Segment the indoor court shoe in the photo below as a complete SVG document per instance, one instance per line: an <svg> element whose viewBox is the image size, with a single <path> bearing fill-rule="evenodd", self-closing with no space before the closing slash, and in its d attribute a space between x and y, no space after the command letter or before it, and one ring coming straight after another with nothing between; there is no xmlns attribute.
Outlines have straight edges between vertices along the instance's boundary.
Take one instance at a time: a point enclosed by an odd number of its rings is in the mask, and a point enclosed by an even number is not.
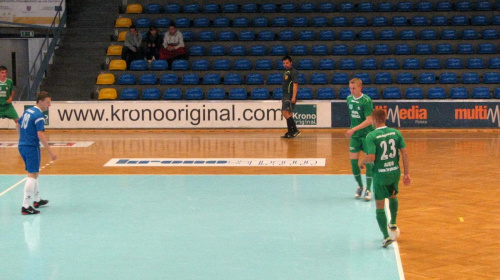
<svg viewBox="0 0 500 280"><path fill-rule="evenodd" d="M387 237L387 238L383 240L382 246L385 247L386 247L391 244L392 244L394 240L393 240L389 237Z"/></svg>
<svg viewBox="0 0 500 280"><path fill-rule="evenodd" d="M42 199L38 202L34 202L34 204L33 204L35 208L37 208L41 206L43 206L47 204L48 204L49 200L44 200Z"/></svg>
<svg viewBox="0 0 500 280"><path fill-rule="evenodd" d="M366 190L364 197L365 200L367 201L371 200L371 192L368 190Z"/></svg>
<svg viewBox="0 0 500 280"><path fill-rule="evenodd" d="M398 229L397 225L395 224L389 224L388 227L391 231L397 231Z"/></svg>
<svg viewBox="0 0 500 280"><path fill-rule="evenodd" d="M288 132L283 136L281 137L283 138L293 138L293 135Z"/></svg>
<svg viewBox="0 0 500 280"><path fill-rule="evenodd" d="M22 207L21 213L24 215L38 214L41 212L34 209L34 208L30 206L31 207L27 208Z"/></svg>
<svg viewBox="0 0 500 280"><path fill-rule="evenodd" d="M298 131L293 132L293 138L298 137L296 136L300 135L300 131L296 130Z"/></svg>
<svg viewBox="0 0 500 280"><path fill-rule="evenodd" d="M362 187L358 187L358 188L355 194L355 198L360 198L362 194L363 190L363 189Z"/></svg>

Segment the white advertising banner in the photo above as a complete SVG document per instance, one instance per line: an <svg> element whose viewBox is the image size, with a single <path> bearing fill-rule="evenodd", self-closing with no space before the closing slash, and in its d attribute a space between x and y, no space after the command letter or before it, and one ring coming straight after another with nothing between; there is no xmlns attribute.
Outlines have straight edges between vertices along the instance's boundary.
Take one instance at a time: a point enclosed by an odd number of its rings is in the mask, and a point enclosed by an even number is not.
<svg viewBox="0 0 500 280"><path fill-rule="evenodd" d="M104 101L82 102L70 102L54 101L48 111L46 122L46 128L68 129L100 129L183 128L284 128L286 124L281 113L281 101L208 101L175 102L157 101ZM298 126L305 128L331 128L331 101L302 101L297 103L294 112L294 117ZM16 110L20 116L26 107L33 106L34 102L13 102ZM14 121L3 119L0 123L0 128L14 128Z"/></svg>
<svg viewBox="0 0 500 280"><path fill-rule="evenodd" d="M56 8L61 4L61 0L0 0L0 21L3 21L16 23L40 25L51 25L52 22L56 14ZM63 11L65 6L65 1L63 1Z"/></svg>

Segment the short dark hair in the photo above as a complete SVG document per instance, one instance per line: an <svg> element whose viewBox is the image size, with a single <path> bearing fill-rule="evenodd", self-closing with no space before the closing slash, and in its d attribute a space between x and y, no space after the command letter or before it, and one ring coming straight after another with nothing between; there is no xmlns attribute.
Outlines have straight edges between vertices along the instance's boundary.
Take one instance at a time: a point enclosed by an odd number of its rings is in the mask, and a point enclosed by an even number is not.
<svg viewBox="0 0 500 280"><path fill-rule="evenodd" d="M134 25L132 25L128 28L131 29L136 29L136 26Z"/></svg>
<svg viewBox="0 0 500 280"><path fill-rule="evenodd" d="M47 91L42 91L38 93L37 92L36 99L36 103L39 103L37 102L42 101L51 96L50 95Z"/></svg>
<svg viewBox="0 0 500 280"><path fill-rule="evenodd" d="M176 27L175 23L171 22L169 25L169 27Z"/></svg>
<svg viewBox="0 0 500 280"><path fill-rule="evenodd" d="M283 57L282 60L282 61L289 60L291 62L292 62L292 58L289 56L287 55Z"/></svg>
<svg viewBox="0 0 500 280"><path fill-rule="evenodd" d="M7 71L8 70L7 67L6 67L2 65L0 67L0 71Z"/></svg>
<svg viewBox="0 0 500 280"><path fill-rule="evenodd" d="M386 119L386 112L384 110L380 109L374 109L371 114L373 119L378 123L382 124L385 123Z"/></svg>

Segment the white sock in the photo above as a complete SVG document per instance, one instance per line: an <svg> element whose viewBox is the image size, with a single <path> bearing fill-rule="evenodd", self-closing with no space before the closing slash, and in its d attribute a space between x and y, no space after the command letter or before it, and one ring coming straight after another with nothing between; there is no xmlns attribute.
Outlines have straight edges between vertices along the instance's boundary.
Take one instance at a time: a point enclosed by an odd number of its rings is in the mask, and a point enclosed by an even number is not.
<svg viewBox="0 0 500 280"><path fill-rule="evenodd" d="M35 178L34 194L34 200L35 202L39 202L41 199L39 193L39 184L38 177L36 180Z"/></svg>
<svg viewBox="0 0 500 280"><path fill-rule="evenodd" d="M24 191L24 196L23 207L25 208L29 208L31 204L31 198L33 197L35 185L36 185L36 179L28 177L25 184Z"/></svg>

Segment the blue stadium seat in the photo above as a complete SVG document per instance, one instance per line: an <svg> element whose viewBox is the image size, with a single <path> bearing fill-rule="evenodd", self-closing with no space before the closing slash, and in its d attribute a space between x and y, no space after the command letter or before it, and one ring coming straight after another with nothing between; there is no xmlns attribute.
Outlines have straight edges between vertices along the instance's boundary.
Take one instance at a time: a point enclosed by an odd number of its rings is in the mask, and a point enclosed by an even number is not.
<svg viewBox="0 0 500 280"><path fill-rule="evenodd" d="M467 43L457 44L457 54L473 54L474 52L474 48L472 44Z"/></svg>
<svg viewBox="0 0 500 280"><path fill-rule="evenodd" d="M248 59L238 59L234 61L233 68L231 69L236 70L251 70L252 66L252 64L250 60Z"/></svg>
<svg viewBox="0 0 500 280"><path fill-rule="evenodd" d="M427 26L428 24L428 19L424 16L415 16L410 19L411 26Z"/></svg>
<svg viewBox="0 0 500 280"><path fill-rule="evenodd" d="M138 28L149 28L151 25L151 20L148 18L137 18L135 21L135 26Z"/></svg>
<svg viewBox="0 0 500 280"><path fill-rule="evenodd" d="M178 79L179 81L178 75L171 73L167 73L169 74L163 74L160 78L160 85L173 85L178 84Z"/></svg>
<svg viewBox="0 0 500 280"><path fill-rule="evenodd" d="M467 16L461 15L451 16L451 25L458 26L467 26L469 24Z"/></svg>
<svg viewBox="0 0 500 280"><path fill-rule="evenodd" d="M355 70L356 68L356 61L353 59L348 58L340 60L339 65L339 69L344 70Z"/></svg>
<svg viewBox="0 0 500 280"><path fill-rule="evenodd" d="M272 45L270 49L269 55L274 56L282 56L286 55L287 51L286 47L283 45Z"/></svg>
<svg viewBox="0 0 500 280"><path fill-rule="evenodd" d="M358 78L362 81L363 85L371 84L371 78L369 74L367 73L357 73L353 75L353 78Z"/></svg>
<svg viewBox="0 0 500 280"><path fill-rule="evenodd" d="M339 99L346 99L351 93L349 88L348 87L344 87L339 90Z"/></svg>
<svg viewBox="0 0 500 280"><path fill-rule="evenodd" d="M408 72L401 72L403 73L399 73L396 78L396 83L399 84L413 84L414 82L414 78L412 74Z"/></svg>
<svg viewBox="0 0 500 280"><path fill-rule="evenodd" d="M141 99L146 100L159 100L161 96L161 93L159 89L157 88L147 88L143 90L141 97Z"/></svg>
<svg viewBox="0 0 500 280"><path fill-rule="evenodd" d="M296 4L294 3L283 3L285 4L281 4L280 7L279 11L283 13L295 13L297 9Z"/></svg>
<svg viewBox="0 0 500 280"><path fill-rule="evenodd" d="M218 59L213 62L213 70L221 70L225 71L226 70L230 70L231 67L230 62L228 59Z"/></svg>
<svg viewBox="0 0 500 280"><path fill-rule="evenodd" d="M263 17L257 17L252 20L252 26L255 27L268 27L269 25L269 20L267 18Z"/></svg>
<svg viewBox="0 0 500 280"><path fill-rule="evenodd" d="M238 36L238 39L241 41L254 41L256 36L254 32L253 31L245 30L246 31L241 31Z"/></svg>
<svg viewBox="0 0 500 280"><path fill-rule="evenodd" d="M334 60L330 59L323 59L319 60L317 68L319 70L334 70L335 66Z"/></svg>
<svg viewBox="0 0 500 280"><path fill-rule="evenodd" d="M146 60L141 59L139 60L133 60L130 64L129 70L136 71L144 71L148 69L148 64Z"/></svg>
<svg viewBox="0 0 500 280"><path fill-rule="evenodd" d="M360 44L362 45L354 45L352 51L354 56L355 55L366 55L370 54L370 48L369 46L365 44Z"/></svg>
<svg viewBox="0 0 500 280"><path fill-rule="evenodd" d="M202 80L202 84L207 85L219 85L221 82L221 78L219 74L215 73L209 73L204 75Z"/></svg>
<svg viewBox="0 0 500 280"><path fill-rule="evenodd" d="M171 4L167 4L165 7L165 13L171 13L176 14L180 13L181 9L181 6L178 4L173 3Z"/></svg>
<svg viewBox="0 0 500 280"><path fill-rule="evenodd" d="M160 4L156 3L149 3L151 4L147 4L144 10L145 13L148 14L157 14L161 13L161 8L162 8Z"/></svg>
<svg viewBox="0 0 500 280"><path fill-rule="evenodd" d="M188 52L190 56L204 56L206 51L206 48L203 46L199 45L195 45L190 47Z"/></svg>
<svg viewBox="0 0 500 280"><path fill-rule="evenodd" d="M415 54L420 55L425 55L432 54L432 48L430 44L417 44L415 47Z"/></svg>
<svg viewBox="0 0 500 280"><path fill-rule="evenodd" d="M443 40L457 40L458 38L458 34L457 30L453 29L444 29L446 30L442 30L441 33L440 38Z"/></svg>
<svg viewBox="0 0 500 280"><path fill-rule="evenodd" d="M180 100L182 96L182 91L178 88L169 88L165 90L163 97L163 99L168 100Z"/></svg>
<svg viewBox="0 0 500 280"><path fill-rule="evenodd" d="M282 88L277 88L273 90L272 98L276 100L278 100L282 99L283 93L283 92Z"/></svg>
<svg viewBox="0 0 500 280"><path fill-rule="evenodd" d="M238 18L234 18L232 22L232 27L248 27L250 26L250 22L248 18L244 17L236 17Z"/></svg>
<svg viewBox="0 0 500 280"><path fill-rule="evenodd" d="M461 78L461 82L464 84L478 84L480 83L480 79L478 74L473 72L469 72L467 73L463 73Z"/></svg>
<svg viewBox="0 0 500 280"><path fill-rule="evenodd" d="M399 2L396 7L396 11L399 12L409 12L413 11L413 4L410 2Z"/></svg>
<svg viewBox="0 0 500 280"><path fill-rule="evenodd" d="M444 99L446 98L446 94L444 89L440 87L431 87L433 88L429 88L427 92L427 98L430 99Z"/></svg>
<svg viewBox="0 0 500 280"><path fill-rule="evenodd" d="M212 3L208 3L203 6L203 8L202 12L205 13L218 13L219 11L219 5L217 4Z"/></svg>
<svg viewBox="0 0 500 280"><path fill-rule="evenodd" d="M191 88L187 90L185 94L185 99L188 100L201 100L204 98L204 94L201 88Z"/></svg>
<svg viewBox="0 0 500 280"><path fill-rule="evenodd" d="M420 31L420 39L423 40L437 40L437 34L435 30L429 29L424 30Z"/></svg>
<svg viewBox="0 0 500 280"><path fill-rule="evenodd" d="M160 28L166 28L168 27L170 23L170 19L166 18L157 18L154 23L155 27Z"/></svg>
<svg viewBox="0 0 500 280"><path fill-rule="evenodd" d="M200 5L195 3L191 3L193 4L188 4L184 5L183 9L183 13L199 13L201 8L200 9Z"/></svg>
<svg viewBox="0 0 500 280"><path fill-rule="evenodd" d="M255 62L254 70L272 70L272 63L271 59L260 59Z"/></svg>
<svg viewBox="0 0 500 280"><path fill-rule="evenodd" d="M373 50L373 54L376 55L389 55L391 53L390 50L390 46L386 44L378 44L374 46Z"/></svg>
<svg viewBox="0 0 500 280"><path fill-rule="evenodd" d="M285 70L285 68L284 68L282 59L281 58L277 60L276 59L276 64L275 69L278 70Z"/></svg>
<svg viewBox="0 0 500 280"><path fill-rule="evenodd" d="M415 31L413 30L401 30L399 34L399 39L404 40L415 40L417 36Z"/></svg>
<svg viewBox="0 0 500 280"><path fill-rule="evenodd" d="M461 35L461 39L466 40L475 40L479 38L479 36L476 30L472 29L463 29Z"/></svg>
<svg viewBox="0 0 500 280"><path fill-rule="evenodd" d="M221 45L214 45L209 48L209 53L208 51L209 56L224 56L226 53L225 47Z"/></svg>
<svg viewBox="0 0 500 280"><path fill-rule="evenodd" d="M500 25L500 15L494 15L491 20L491 25Z"/></svg>
<svg viewBox="0 0 500 280"><path fill-rule="evenodd" d="M424 98L424 94L422 88L418 87L410 87L406 89L405 93L405 97L408 99L422 99Z"/></svg>
<svg viewBox="0 0 500 280"><path fill-rule="evenodd" d="M250 98L253 100L264 100L269 99L270 95L268 90L265 88L255 88L251 91L250 96Z"/></svg>
<svg viewBox="0 0 500 280"><path fill-rule="evenodd" d="M260 31L258 34L257 39L260 41L273 41L275 40L275 36L274 32L269 30L264 30L266 31Z"/></svg>
<svg viewBox="0 0 500 280"><path fill-rule="evenodd" d="M482 34L482 39L498 39L498 30L494 29L487 29L483 30L481 34Z"/></svg>
<svg viewBox="0 0 500 280"><path fill-rule="evenodd" d="M215 33L211 31L200 31L202 32L198 33L198 40L201 41L214 41L215 39Z"/></svg>
<svg viewBox="0 0 500 280"><path fill-rule="evenodd" d="M393 80L391 74L387 72L380 72L375 75L374 83L377 84L392 84L393 82Z"/></svg>
<svg viewBox="0 0 500 280"><path fill-rule="evenodd" d="M392 12L394 9L392 2L380 2L379 4L378 2L377 9L375 9L379 12Z"/></svg>
<svg viewBox="0 0 500 280"><path fill-rule="evenodd" d="M446 73L441 73L439 76L439 83L444 84L454 84L458 83L458 78L456 74L451 72L444 72Z"/></svg>
<svg viewBox="0 0 500 280"><path fill-rule="evenodd" d="M314 64L312 59L299 59L297 63L297 70L314 70Z"/></svg>
<svg viewBox="0 0 500 280"><path fill-rule="evenodd" d="M210 65L209 61L206 59L196 59L198 60L194 60L191 65L191 70L198 71L205 71L209 69L209 65Z"/></svg>
<svg viewBox="0 0 500 280"><path fill-rule="evenodd" d="M336 11L335 10L335 8L334 3L330 2L323 2L319 4L318 9L317 7L318 12L327 13Z"/></svg>
<svg viewBox="0 0 500 280"><path fill-rule="evenodd" d="M325 41L331 41L335 39L335 36L334 31L330 30L322 30L319 32L318 39L318 40Z"/></svg>
<svg viewBox="0 0 500 280"><path fill-rule="evenodd" d="M256 13L258 12L258 8L256 4L252 3L248 3L241 5L241 13Z"/></svg>
<svg viewBox="0 0 500 280"><path fill-rule="evenodd" d="M295 32L294 32L290 30L283 30L278 33L278 40L283 41L291 41L295 40L296 37Z"/></svg>
<svg viewBox="0 0 500 280"><path fill-rule="evenodd" d="M155 85L157 82L157 78L155 74L150 73L146 73L141 75L140 75L138 83L140 85Z"/></svg>
<svg viewBox="0 0 500 280"><path fill-rule="evenodd" d="M308 100L313 99L313 93L311 88L301 87L299 87L297 93L297 99L304 100Z"/></svg>
<svg viewBox="0 0 500 280"><path fill-rule="evenodd" d="M447 43L442 43L444 44L438 44L435 46L436 54L451 54L453 53L453 49L451 44Z"/></svg>
<svg viewBox="0 0 500 280"><path fill-rule="evenodd" d="M500 69L500 58L496 57L498 58L490 58L488 61L488 68L491 69Z"/></svg>
<svg viewBox="0 0 500 280"><path fill-rule="evenodd" d="M382 95L384 99L401 99L402 97L402 95L400 89L396 87L388 87L384 89Z"/></svg>
<svg viewBox="0 0 500 280"><path fill-rule="evenodd" d="M328 21L326 17L319 16L315 16L312 20L312 24L310 24L314 27L324 27L328 26Z"/></svg>
<svg viewBox="0 0 500 280"><path fill-rule="evenodd" d="M368 25L368 21L366 17L362 16L356 16L351 19L351 25L357 27L367 26Z"/></svg>
<svg viewBox="0 0 500 280"><path fill-rule="evenodd" d="M469 1L457 1L459 2L455 3L455 9L458 11L471 11L472 9L472 3Z"/></svg>
<svg viewBox="0 0 500 280"><path fill-rule="evenodd" d="M488 88L486 87L477 87L472 90L472 95L471 93L472 98L477 99L489 99L491 98L491 94Z"/></svg>
<svg viewBox="0 0 500 280"><path fill-rule="evenodd" d="M482 58L468 58L467 61L466 67L469 69L484 69L485 67L484 63Z"/></svg>
<svg viewBox="0 0 500 280"><path fill-rule="evenodd" d="M201 18L195 18L193 21L193 27L201 28L204 27L209 27L210 25L210 20L208 18L204 17L199 17Z"/></svg>
<svg viewBox="0 0 500 280"><path fill-rule="evenodd" d="M341 45L333 45L332 50L332 54L336 56L347 55L348 55L348 46L344 44L339 44Z"/></svg>
<svg viewBox="0 0 500 280"><path fill-rule="evenodd" d="M494 54L496 53L494 44L488 43L483 43L478 45L477 52L479 54Z"/></svg>
<svg viewBox="0 0 500 280"><path fill-rule="evenodd" d="M273 74L269 74L267 78L267 84L270 85L281 85L283 82L283 75L279 73L271 73Z"/></svg>
<svg viewBox="0 0 500 280"><path fill-rule="evenodd" d="M315 11L316 7L317 6L313 3L301 3L299 7L299 12L304 13L313 13Z"/></svg>
<svg viewBox="0 0 500 280"><path fill-rule="evenodd" d="M403 60L402 67L404 69L420 69L420 61L418 59L414 58L408 58Z"/></svg>
<svg viewBox="0 0 500 280"><path fill-rule="evenodd" d="M250 73L252 74L248 74L245 78L245 84L250 85L260 85L264 84L264 80L262 75L257 73Z"/></svg>
<svg viewBox="0 0 500 280"><path fill-rule="evenodd" d="M436 78L435 74L431 73L424 72L424 73L419 74L418 79L418 83L423 84L435 84L436 82Z"/></svg>
<svg viewBox="0 0 500 280"><path fill-rule="evenodd" d="M355 40L356 38L356 33L354 31L350 30L341 30L339 34L339 40L344 41L351 40Z"/></svg>
<svg viewBox="0 0 500 280"><path fill-rule="evenodd" d="M436 58L429 58L424 60L423 68L426 69L441 69L442 67L442 65L440 59Z"/></svg>
<svg viewBox="0 0 500 280"><path fill-rule="evenodd" d="M319 99L335 99L335 93L333 88L327 87L329 88L321 88L316 91L316 98Z"/></svg>
<svg viewBox="0 0 500 280"><path fill-rule="evenodd" d="M349 77L347 73L334 73L332 77L332 84L349 84Z"/></svg>
<svg viewBox="0 0 500 280"><path fill-rule="evenodd" d="M189 66L189 64L187 60L175 60L172 62L172 66L171 69L173 70L184 71L188 70Z"/></svg>
<svg viewBox="0 0 500 280"><path fill-rule="evenodd" d="M272 20L271 25L273 27L287 27L288 25L288 21L287 17L276 17Z"/></svg>
<svg viewBox="0 0 500 280"><path fill-rule="evenodd" d="M207 94L207 99L210 100L224 100L226 96L225 90L221 88L210 88Z"/></svg>
<svg viewBox="0 0 500 280"><path fill-rule="evenodd" d="M349 23L347 17L343 16L335 16L337 17L333 17L332 22L332 26L335 27L344 27L349 25Z"/></svg>
<svg viewBox="0 0 500 280"><path fill-rule="evenodd" d="M438 11L452 11L452 3L448 1L441 1L437 3L436 6L435 10Z"/></svg>
<svg viewBox="0 0 500 280"><path fill-rule="evenodd" d="M267 48L263 45L254 45L252 46L251 46L249 51L249 55L254 56L262 56L267 55Z"/></svg>
<svg viewBox="0 0 500 280"><path fill-rule="evenodd" d="M295 27L307 27L308 25L308 19L305 17L296 17L292 19L292 26Z"/></svg>
<svg viewBox="0 0 500 280"><path fill-rule="evenodd" d="M431 20L431 25L434 26L444 26L448 25L448 21L447 17L443 16L433 16Z"/></svg>
<svg viewBox="0 0 500 280"><path fill-rule="evenodd" d="M369 40L375 40L376 38L375 32L372 30L363 30L358 33L359 39L360 40L366 41Z"/></svg>
<svg viewBox="0 0 500 280"><path fill-rule="evenodd" d="M483 74L483 83L488 84L500 84L500 73L496 72L488 72Z"/></svg>
<svg viewBox="0 0 500 280"><path fill-rule="evenodd" d="M495 88L494 93L494 97L498 99L500 99L500 86L499 88ZM498 8L499 6L498 10L500 10L500 2L498 2Z"/></svg>
<svg viewBox="0 0 500 280"><path fill-rule="evenodd" d="M461 59L455 58L447 58L445 62L445 68L448 69L463 69L463 64Z"/></svg>
<svg viewBox="0 0 500 280"><path fill-rule="evenodd" d="M218 35L218 41L234 41L236 38L236 34L232 31L220 31Z"/></svg>
<svg viewBox="0 0 500 280"><path fill-rule="evenodd" d="M246 54L246 47L242 45L234 45L230 47L229 54L231 56L245 56Z"/></svg>
<svg viewBox="0 0 500 280"><path fill-rule="evenodd" d="M373 87L363 87L362 92L368 96L372 99L379 99L379 93L377 88Z"/></svg>
<svg viewBox="0 0 500 280"><path fill-rule="evenodd" d="M311 55L328 55L328 49L326 45L313 45L311 49Z"/></svg>
<svg viewBox="0 0 500 280"><path fill-rule="evenodd" d="M314 31L310 30L303 30L299 32L298 39L300 41L314 41L316 36Z"/></svg>
<svg viewBox="0 0 500 280"><path fill-rule="evenodd" d="M186 28L190 26L190 19L186 17L179 17L181 18L176 18L174 21L177 28Z"/></svg>
<svg viewBox="0 0 500 280"><path fill-rule="evenodd" d="M365 70L376 70L377 68L377 63L375 59L371 58L366 58L368 59L362 59L360 62L360 69Z"/></svg>
<svg viewBox="0 0 500 280"><path fill-rule="evenodd" d="M349 2L343 2L338 4L338 11L341 12L354 12L355 10L355 5L353 3Z"/></svg>
<svg viewBox="0 0 500 280"><path fill-rule="evenodd" d="M390 29L388 29L380 31L379 35L379 39L382 40L395 40L396 38L396 34L394 30Z"/></svg>
<svg viewBox="0 0 500 280"><path fill-rule="evenodd" d="M486 16L482 15L476 15L478 16L473 16L470 21L472 26L484 26L489 24L488 19Z"/></svg>
<svg viewBox="0 0 500 280"><path fill-rule="evenodd" d="M124 74L121 74L118 78L117 84L120 85L134 85L136 84L136 80L135 75L128 73Z"/></svg>
<svg viewBox="0 0 500 280"><path fill-rule="evenodd" d="M327 77L325 73L315 73L311 75L309 83L312 84L327 84Z"/></svg>
<svg viewBox="0 0 500 280"><path fill-rule="evenodd" d="M185 42L189 42L194 41L195 35L193 31L184 31L182 32L181 32L183 36L183 38Z"/></svg>
<svg viewBox="0 0 500 280"><path fill-rule="evenodd" d="M239 8L237 4L233 3L227 3L222 5L221 10L222 13L237 13L239 10Z"/></svg>
<svg viewBox="0 0 500 280"><path fill-rule="evenodd" d="M291 47L290 54L294 56L300 55L298 56L300 56L309 54L308 53L307 46L305 45L294 45Z"/></svg>
<svg viewBox="0 0 500 280"><path fill-rule="evenodd" d="M370 2L361 2L360 4L359 2L356 8L357 12L373 12L374 10L373 4Z"/></svg>
<svg viewBox="0 0 500 280"><path fill-rule="evenodd" d="M394 48L394 54L397 55L407 55L411 54L411 49L409 45L407 44L396 44Z"/></svg>
<svg viewBox="0 0 500 280"><path fill-rule="evenodd" d="M466 88L464 87L454 87L450 89L450 98L453 99L467 99L469 98L469 94Z"/></svg>
<svg viewBox="0 0 500 280"><path fill-rule="evenodd" d="M396 59L392 58L386 58L388 59L384 59L381 63L381 69L388 70L394 70L399 69L398 61Z"/></svg>
<svg viewBox="0 0 500 280"><path fill-rule="evenodd" d="M200 75L191 73L189 74L184 74L181 79L181 84L184 85L195 85L199 84L200 80L199 76Z"/></svg>
<svg viewBox="0 0 500 280"><path fill-rule="evenodd" d="M376 16L372 18L371 24L372 26L381 27L386 26L388 25L388 21L387 17L383 16Z"/></svg>
<svg viewBox="0 0 500 280"><path fill-rule="evenodd" d="M227 85L238 85L242 84L242 78L240 74L231 73L224 76L224 84Z"/></svg>
<svg viewBox="0 0 500 280"><path fill-rule="evenodd" d="M393 16L391 20L391 25L394 26L407 26L408 24L408 19L404 16Z"/></svg>
<svg viewBox="0 0 500 280"><path fill-rule="evenodd" d="M416 10L419 12L429 12L433 11L433 8L431 3L427 1L422 1L417 3Z"/></svg>
<svg viewBox="0 0 500 280"><path fill-rule="evenodd" d="M475 9L478 11L488 11L492 10L492 6L490 2L488 1L480 1L476 3L476 5Z"/></svg>
<svg viewBox="0 0 500 280"><path fill-rule="evenodd" d="M243 100L247 99L247 93L245 89L243 88L234 88L229 91L229 99L232 100Z"/></svg>
<svg viewBox="0 0 500 280"><path fill-rule="evenodd" d="M135 100L139 99L139 93L137 89L133 88L126 88L122 90L120 94L120 99L123 100Z"/></svg>
<svg viewBox="0 0 500 280"><path fill-rule="evenodd" d="M277 10L277 5L273 3L263 3L260 7L260 12L263 13L275 13Z"/></svg>

